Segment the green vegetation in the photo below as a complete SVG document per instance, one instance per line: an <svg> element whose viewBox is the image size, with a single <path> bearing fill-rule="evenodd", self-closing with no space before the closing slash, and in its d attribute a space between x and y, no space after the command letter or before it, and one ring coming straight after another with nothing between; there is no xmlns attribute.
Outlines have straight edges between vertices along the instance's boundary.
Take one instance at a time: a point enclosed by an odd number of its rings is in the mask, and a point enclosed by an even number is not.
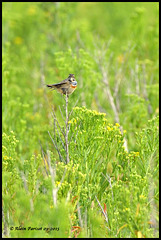
<svg viewBox="0 0 161 240"><path fill-rule="evenodd" d="M3 169L2 180L2 192L3 202L2 223L3 237L36 238L87 237L108 238L159 237L159 132L159 79L158 75L159 69L158 49L159 41L159 3L151 3L56 3L44 2L34 3L2 2L2 53L2 165ZM70 73L74 73L79 86L69 98L68 108L70 115L68 125L69 163L65 164L66 151L63 147L63 135L65 112L65 99L55 91L48 91L44 84L50 84L59 82L68 77ZM53 115L54 113L58 121L57 126ZM53 143L58 147L58 152Z"/></svg>

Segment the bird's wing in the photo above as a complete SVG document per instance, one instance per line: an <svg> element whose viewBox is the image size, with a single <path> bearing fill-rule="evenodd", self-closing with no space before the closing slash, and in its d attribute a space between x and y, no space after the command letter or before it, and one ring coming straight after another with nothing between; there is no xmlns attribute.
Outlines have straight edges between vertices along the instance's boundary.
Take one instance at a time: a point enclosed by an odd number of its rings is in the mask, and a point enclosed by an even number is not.
<svg viewBox="0 0 161 240"><path fill-rule="evenodd" d="M68 86L67 81L68 83L68 78L64 80L59 83L46 85L47 87L52 88L56 88L65 87L66 88Z"/></svg>
<svg viewBox="0 0 161 240"><path fill-rule="evenodd" d="M53 84L55 85L59 85L62 84L60 85L67 83L68 82L68 78L59 83Z"/></svg>

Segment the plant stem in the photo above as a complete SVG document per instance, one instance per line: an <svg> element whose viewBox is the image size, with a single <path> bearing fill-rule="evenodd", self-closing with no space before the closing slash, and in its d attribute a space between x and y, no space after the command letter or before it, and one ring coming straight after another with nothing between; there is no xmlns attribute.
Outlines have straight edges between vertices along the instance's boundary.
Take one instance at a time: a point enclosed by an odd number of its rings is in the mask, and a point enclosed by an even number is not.
<svg viewBox="0 0 161 240"><path fill-rule="evenodd" d="M65 140L66 148L66 162L68 165L69 161L69 152L68 145L69 147L68 140L68 96L66 91L66 122L65 120L66 128Z"/></svg>

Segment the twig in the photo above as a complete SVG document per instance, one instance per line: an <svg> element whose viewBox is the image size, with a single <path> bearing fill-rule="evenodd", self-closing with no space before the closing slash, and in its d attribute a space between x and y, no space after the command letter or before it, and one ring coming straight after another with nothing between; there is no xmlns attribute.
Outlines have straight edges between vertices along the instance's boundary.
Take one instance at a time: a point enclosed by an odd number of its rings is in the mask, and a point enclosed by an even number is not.
<svg viewBox="0 0 161 240"><path fill-rule="evenodd" d="M64 162L64 160L57 146L57 144L56 144L51 136L49 130L48 133L57 151L59 155L60 160L63 160Z"/></svg>
<svg viewBox="0 0 161 240"><path fill-rule="evenodd" d="M155 202L155 183L153 178L151 177L149 177L148 182L149 180L149 195L148 193L149 197L148 196L149 200L151 212L150 215L151 227L155 228L154 229L154 236L158 235L157 234L157 229L159 228L158 221L156 216L157 210L157 206ZM154 160L155 150L151 155L149 159L150 172L153 173L154 171ZM153 176L151 175L153 174L149 175L150 176Z"/></svg>
<svg viewBox="0 0 161 240"><path fill-rule="evenodd" d="M119 116L116 106L114 102L114 100L110 90L109 85L107 74L107 71L103 68L105 67L101 67L102 71L103 79L104 84L106 85L106 89L105 89L110 103L115 116L115 122L120 123ZM124 146L126 151L128 151L127 141L124 137ZM120 130L123 135L123 128L124 127L120 126Z"/></svg>
<svg viewBox="0 0 161 240"><path fill-rule="evenodd" d="M55 119L63 135L65 138L65 133L61 127L58 121L54 110L52 106L52 112L53 110L52 115L54 119Z"/></svg>
<svg viewBox="0 0 161 240"><path fill-rule="evenodd" d="M80 227L83 228L83 223L82 219L81 214L79 203L79 202L78 200L77 207L78 217L79 219Z"/></svg>
<svg viewBox="0 0 161 240"><path fill-rule="evenodd" d="M135 77L134 77L136 84L136 92L139 97L140 94L140 88L139 83L139 79L138 75L139 71L138 59L136 59L135 73Z"/></svg>
<svg viewBox="0 0 161 240"><path fill-rule="evenodd" d="M2 231L2 238L4 238L8 237L8 230L7 221L6 221L3 209L3 206L2 209L2 216L4 227L4 229Z"/></svg>
<svg viewBox="0 0 161 240"><path fill-rule="evenodd" d="M66 91L66 123L65 121L66 127L66 133L65 137L66 151L66 162L68 165L69 161L69 151L68 146L69 148L68 139L68 95Z"/></svg>
<svg viewBox="0 0 161 240"><path fill-rule="evenodd" d="M120 112L120 108L119 93L118 95L119 91L120 85L122 78L122 74L121 76L122 70L122 68L119 69L117 74L115 74L115 82L116 82L114 90L113 97L115 100L116 104L116 108L118 112Z"/></svg>
<svg viewBox="0 0 161 240"><path fill-rule="evenodd" d="M118 73L116 75L116 82L113 96L114 96L115 99L118 95L119 88L121 81L121 74L122 70L121 67L118 71Z"/></svg>
<svg viewBox="0 0 161 240"><path fill-rule="evenodd" d="M108 218L107 213L105 213L99 201L95 195L95 197L96 199L100 208L101 208L101 210L105 218L105 220L108 224ZM107 227L110 232L111 230Z"/></svg>
<svg viewBox="0 0 161 240"><path fill-rule="evenodd" d="M22 173L21 171L21 176L24 183L24 187L27 193L28 193L28 188L26 178L23 171Z"/></svg>
<svg viewBox="0 0 161 240"><path fill-rule="evenodd" d="M79 97L72 108L72 109L69 113L68 118L69 120L69 118L72 114L74 109L80 98L81 97Z"/></svg>
<svg viewBox="0 0 161 240"><path fill-rule="evenodd" d="M52 193L53 191L53 203L56 207L57 203L57 188L55 186L55 181L56 171L56 166L53 171L53 167L52 169L51 165L50 152L48 150L47 153L49 161L49 167L51 178L53 189Z"/></svg>
<svg viewBox="0 0 161 240"><path fill-rule="evenodd" d="M102 66L101 70L102 68L103 81L106 86L106 89L105 89L110 102L112 108L115 116L115 122L119 123L119 116L117 111L116 106L114 102L114 100L110 90L109 85L107 74L107 72Z"/></svg>
<svg viewBox="0 0 161 240"><path fill-rule="evenodd" d="M55 130L55 128L59 136L59 138L61 142L64 149L65 151L65 147L63 141L61 137L58 129L56 123L55 118L54 121L54 135L56 138Z"/></svg>
<svg viewBox="0 0 161 240"><path fill-rule="evenodd" d="M55 183L56 171L56 167L53 169L51 166L51 162L50 155L49 151L47 151L49 162L49 168L51 176L52 183L53 187L53 202L56 207L57 203L57 193L59 190L64 180L67 169L65 169L63 175L59 184L56 188Z"/></svg>
<svg viewBox="0 0 161 240"><path fill-rule="evenodd" d="M149 101L147 91L146 88L147 84L146 86L146 71L145 64L142 65L143 71L143 95L146 101ZM148 104L148 113L151 114L152 114L153 110L152 111L152 107L150 103L150 101Z"/></svg>
<svg viewBox="0 0 161 240"><path fill-rule="evenodd" d="M109 177L106 172L106 177L102 172L102 174L106 179L109 183L111 189L112 195L112 200L114 200L113 192L112 187L110 175Z"/></svg>
<svg viewBox="0 0 161 240"><path fill-rule="evenodd" d="M115 118L115 122L119 123L120 125L120 122L118 110L114 101L114 97L112 95L110 90L108 78L107 73L107 69L109 69L110 60L107 62L105 58L106 56L106 52L110 44L110 40L106 48L104 45L101 50L100 50L99 46L95 43L95 47L97 51L95 58L94 58L101 72L103 77L102 80L103 82L106 86L105 90L107 95L112 109L114 113ZM126 151L128 151L127 141L124 137L124 146ZM123 127L120 127L120 130L123 135ZM114 93L116 98L117 96L117 90L119 89L116 89L115 93ZM110 58L112 58L112 54L111 52ZM118 81L118 85L119 87L119 83ZM117 101L117 105L118 107L118 103Z"/></svg>
<svg viewBox="0 0 161 240"><path fill-rule="evenodd" d="M62 118L64 121L65 123L65 120L61 110L60 105L59 108Z"/></svg>

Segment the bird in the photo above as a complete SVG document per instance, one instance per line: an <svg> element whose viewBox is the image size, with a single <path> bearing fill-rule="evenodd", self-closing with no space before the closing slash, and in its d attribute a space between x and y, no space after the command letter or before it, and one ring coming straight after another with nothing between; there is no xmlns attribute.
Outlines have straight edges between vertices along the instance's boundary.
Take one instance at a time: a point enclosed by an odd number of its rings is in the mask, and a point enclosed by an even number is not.
<svg viewBox="0 0 161 240"><path fill-rule="evenodd" d="M67 93L67 96L73 93L77 87L77 80L76 82L74 74L69 74L68 78L64 80L59 83L54 84L50 84L46 85L48 88L53 90L55 89L62 94L66 95Z"/></svg>

